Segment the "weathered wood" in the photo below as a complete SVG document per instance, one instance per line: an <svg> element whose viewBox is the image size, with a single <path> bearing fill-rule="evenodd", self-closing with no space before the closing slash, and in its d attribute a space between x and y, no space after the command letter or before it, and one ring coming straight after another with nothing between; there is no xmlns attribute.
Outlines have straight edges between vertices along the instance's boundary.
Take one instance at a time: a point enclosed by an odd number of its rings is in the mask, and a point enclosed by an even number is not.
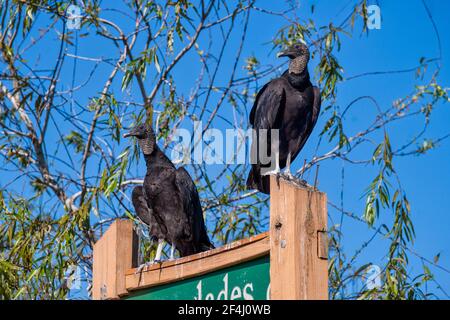
<svg viewBox="0 0 450 320"><path fill-rule="evenodd" d="M325 231L318 231L318 257L322 259L328 259L328 239L327 232Z"/></svg>
<svg viewBox="0 0 450 320"><path fill-rule="evenodd" d="M258 258L269 254L269 238L267 232L249 238L233 242L222 247L171 261L165 261L161 263L153 265L148 268L136 273L137 269L132 269L126 272L126 290L131 291L146 288L178 281L212 272Z"/></svg>
<svg viewBox="0 0 450 320"><path fill-rule="evenodd" d="M271 299L278 300L291 299L295 300L318 299L328 299L328 284L326 238L325 233L327 226L327 199L326 194L316 191L311 188L302 188L281 179L277 182L276 178L272 176L270 183L271 187L270 200L270 266L271 288Z"/></svg>
<svg viewBox="0 0 450 320"><path fill-rule="evenodd" d="M125 272L129 269L137 265L137 253L138 247L137 240L137 236L133 229L132 221L128 220L118 220L113 222L109 228L95 244L93 250L93 279L92 296L94 300L113 299L118 299L120 295L128 293L125 286Z"/></svg>
<svg viewBox="0 0 450 320"><path fill-rule="evenodd" d="M93 299L116 299L124 296L133 291L161 285L203 275L265 256L270 255L270 285L271 299L328 299L327 246L327 202L326 195L311 188L300 187L284 180L277 181L272 176L271 183L270 227L268 232L232 243L216 249L171 261L165 261L138 272L136 265L138 244L131 221L117 220L94 246L93 281Z"/></svg>

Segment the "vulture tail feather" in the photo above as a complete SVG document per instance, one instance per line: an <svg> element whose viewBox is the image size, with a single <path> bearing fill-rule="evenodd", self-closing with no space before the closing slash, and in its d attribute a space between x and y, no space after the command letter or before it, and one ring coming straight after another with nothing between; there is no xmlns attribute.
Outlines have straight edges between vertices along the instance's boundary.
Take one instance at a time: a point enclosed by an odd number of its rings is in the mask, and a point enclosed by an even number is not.
<svg viewBox="0 0 450 320"><path fill-rule="evenodd" d="M260 169L257 167L253 166L249 173L246 184L249 190L256 189L261 192L266 194L270 194L270 177L268 176L261 176L260 173Z"/></svg>

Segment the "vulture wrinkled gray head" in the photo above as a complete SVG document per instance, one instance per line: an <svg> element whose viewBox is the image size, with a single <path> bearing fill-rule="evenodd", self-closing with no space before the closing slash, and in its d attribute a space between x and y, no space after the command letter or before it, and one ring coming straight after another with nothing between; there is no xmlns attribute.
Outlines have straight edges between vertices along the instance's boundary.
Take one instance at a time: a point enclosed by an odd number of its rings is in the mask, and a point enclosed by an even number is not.
<svg viewBox="0 0 450 320"><path fill-rule="evenodd" d="M278 53L278 57L286 57L290 58L289 71L291 73L297 74L301 74L306 68L310 58L309 48L303 43L299 43L291 46L282 52Z"/></svg>
<svg viewBox="0 0 450 320"><path fill-rule="evenodd" d="M129 137L136 137L138 143L144 154L144 155L148 155L152 154L155 148L156 143L156 139L155 134L150 124L141 124L134 127L127 133L123 135L124 138Z"/></svg>

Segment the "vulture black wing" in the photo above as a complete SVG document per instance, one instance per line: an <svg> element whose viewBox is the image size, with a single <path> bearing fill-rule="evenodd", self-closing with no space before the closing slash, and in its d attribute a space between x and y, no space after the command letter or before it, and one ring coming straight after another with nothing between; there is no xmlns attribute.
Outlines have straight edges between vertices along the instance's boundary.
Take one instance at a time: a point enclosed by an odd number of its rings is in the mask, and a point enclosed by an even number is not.
<svg viewBox="0 0 450 320"><path fill-rule="evenodd" d="M263 145L267 146L264 150L271 151L270 140L270 132L265 136L259 137L258 129L267 129L267 130L280 128L281 122L286 100L286 94L285 87L289 83L283 78L277 78L266 84L258 93L249 117L250 123L256 131L257 136L253 138L251 155L255 155L259 154L259 147ZM261 176L261 168L262 166L259 161L252 159L252 168L247 179L247 185L248 189L257 189L262 192L269 194L269 176Z"/></svg>
<svg viewBox="0 0 450 320"><path fill-rule="evenodd" d="M262 94L267 88L270 83L270 82L266 84L258 91L258 92L256 96L255 101L252 108L249 116L249 120L251 125L254 126L254 122L255 116L256 111L260 97Z"/></svg>
<svg viewBox="0 0 450 320"><path fill-rule="evenodd" d="M303 97L296 106L294 106L287 104L283 122L287 123L292 120L296 126L296 131L292 131L293 127L292 124L285 129L284 135L288 142L286 145L287 149L280 151L280 163L281 167L284 167L287 160L288 153L290 153L292 157L291 162L295 159L304 146L311 134L316 124L320 112L321 100L320 90L316 87L310 86L303 91ZM300 110L296 117L289 112L291 111L298 112Z"/></svg>
<svg viewBox="0 0 450 320"><path fill-rule="evenodd" d="M313 87L314 93L313 115L313 127L316 123L320 112L321 104L321 93L319 88L317 87Z"/></svg>
<svg viewBox="0 0 450 320"><path fill-rule="evenodd" d="M164 238L164 234L166 233L165 227L160 225L156 220L154 216L153 211L149 206L143 190L143 186L136 186L132 192L132 201L135 211L137 215L144 223L148 225L150 234L150 236L157 239Z"/></svg>
<svg viewBox="0 0 450 320"><path fill-rule="evenodd" d="M269 129L276 128L276 123L279 118L283 108L286 97L284 87L287 81L282 78L277 78L264 85L257 95L249 117L250 123L255 129Z"/></svg>
<svg viewBox="0 0 450 320"><path fill-rule="evenodd" d="M189 224L193 229L189 231L192 235L193 244L196 252L206 251L215 247L211 243L207 234L206 227L204 222L202 209L197 189L188 172L182 167L181 167L176 170L176 177L175 182L179 192L183 204L184 212L188 215Z"/></svg>

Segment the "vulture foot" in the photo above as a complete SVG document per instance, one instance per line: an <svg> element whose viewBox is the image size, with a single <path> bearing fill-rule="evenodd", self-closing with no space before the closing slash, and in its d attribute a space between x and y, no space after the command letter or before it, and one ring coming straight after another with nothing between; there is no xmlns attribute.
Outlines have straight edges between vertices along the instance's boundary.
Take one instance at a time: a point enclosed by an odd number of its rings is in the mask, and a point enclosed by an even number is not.
<svg viewBox="0 0 450 320"><path fill-rule="evenodd" d="M276 168L276 169L269 171L266 172L261 174L262 176L275 175L278 177L281 175L281 172L279 168Z"/></svg>
<svg viewBox="0 0 450 320"><path fill-rule="evenodd" d="M300 187L305 188L309 187L307 181L297 177L293 176L292 177L292 178L287 180Z"/></svg>
<svg viewBox="0 0 450 320"><path fill-rule="evenodd" d="M154 261L150 261L152 262L147 262L143 264L142 264L136 269L135 274L138 274L142 272L143 271L147 271L147 270L150 266L154 264Z"/></svg>
<svg viewBox="0 0 450 320"><path fill-rule="evenodd" d="M291 172L286 170L282 174L283 178L284 178L289 181L294 181L298 179L294 176L293 176Z"/></svg>
<svg viewBox="0 0 450 320"><path fill-rule="evenodd" d="M279 187L279 182L281 177L283 176L280 171L279 168L272 171L269 171L264 174L263 175L263 176L267 176L271 175L275 176L277 184Z"/></svg>

